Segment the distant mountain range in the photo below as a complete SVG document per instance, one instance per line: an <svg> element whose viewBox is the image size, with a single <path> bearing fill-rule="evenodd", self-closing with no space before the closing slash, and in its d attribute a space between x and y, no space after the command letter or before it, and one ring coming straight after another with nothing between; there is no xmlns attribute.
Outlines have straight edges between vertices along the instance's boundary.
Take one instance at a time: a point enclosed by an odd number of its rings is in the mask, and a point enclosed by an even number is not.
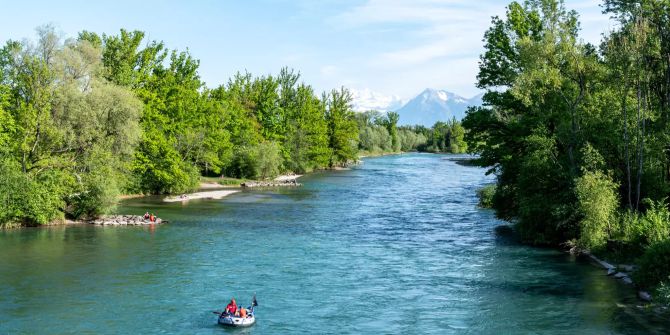
<svg viewBox="0 0 670 335"><path fill-rule="evenodd" d="M429 127L438 121L446 121L451 120L454 116L457 120L461 120L464 116L468 106L478 106L482 104L482 98L483 94L479 94L471 98L466 98L444 90L426 89L417 96L405 103L395 96L388 97L378 93L371 92L368 90L354 92L354 101L353 108L357 111L375 110L384 111L396 111L400 116L399 121L399 125L423 125Z"/></svg>
<svg viewBox="0 0 670 335"><path fill-rule="evenodd" d="M403 107L397 110L400 116L399 121L399 125L423 125L429 127L433 125L438 121L448 121L455 117L458 121L464 118L467 107L473 105L478 106L482 104L482 93L469 99L460 96L443 90L427 89L420 94L406 103Z"/></svg>

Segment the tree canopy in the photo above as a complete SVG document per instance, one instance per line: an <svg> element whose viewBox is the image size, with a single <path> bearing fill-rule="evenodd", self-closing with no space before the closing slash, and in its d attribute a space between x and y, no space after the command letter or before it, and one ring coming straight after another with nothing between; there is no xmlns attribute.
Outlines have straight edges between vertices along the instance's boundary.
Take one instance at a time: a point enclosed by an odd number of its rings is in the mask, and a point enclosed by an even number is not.
<svg viewBox="0 0 670 335"><path fill-rule="evenodd" d="M618 245L619 249L610 251L635 250L639 253L651 244L669 240L666 201L670 191L670 84L670 35L667 28L670 16L670 2L650 0L605 0L604 12L619 20L619 26L604 37L599 47L586 43L579 37L578 13L567 9L561 0L530 0L523 3L511 2L504 18L494 17L484 37L485 50L480 59L478 87L485 89L484 106L470 109L463 123L469 150L480 155L478 162L497 176L497 184L491 202L499 218L514 220L521 236L530 243L555 245L568 242L589 250L606 252L609 246ZM639 236L663 236L652 242Z"/></svg>
<svg viewBox="0 0 670 335"><path fill-rule="evenodd" d="M310 85L302 83L300 73L284 67L277 75L254 76L248 73L238 73L225 84L215 88L207 88L198 74L199 62L187 52L167 49L163 42L146 40L144 32L121 30L118 35L101 35L83 30L76 39L62 40L50 25L38 28L37 42L8 41L0 51L0 168L6 177L0 182L2 206L0 224L43 224L66 216L75 218L96 216L111 210L119 193L165 194L185 192L197 188L201 176L219 176L266 179L286 171L300 173L330 166L340 166L356 160L358 147L358 129L351 105L351 95L344 87L318 96Z"/></svg>

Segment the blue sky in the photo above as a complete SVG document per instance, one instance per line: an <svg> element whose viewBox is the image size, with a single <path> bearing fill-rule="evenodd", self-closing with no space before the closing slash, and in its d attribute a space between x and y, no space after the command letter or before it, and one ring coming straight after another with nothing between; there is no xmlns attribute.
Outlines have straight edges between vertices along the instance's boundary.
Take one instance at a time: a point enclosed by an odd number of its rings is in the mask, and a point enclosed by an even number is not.
<svg viewBox="0 0 670 335"><path fill-rule="evenodd" d="M150 39L163 40L170 49L188 50L201 61L200 74L210 88L225 83L233 73L246 70L254 74L275 74L284 65L301 71L304 81L311 84L319 91L344 86L357 90L367 89L387 95L396 95L404 99L412 97L427 87L449 90L467 97L479 93L474 85L477 68L478 55L482 52L482 35L489 25L491 15L503 15L507 1L445 0L293 0L229 1L202 0L98 1L65 0L57 1L1 1L0 6L0 40L34 38L35 27L52 22L65 37L73 37L83 29L100 33L115 34L122 28L145 31ZM597 0L566 0L567 6L581 13L583 36L587 41L598 42L600 34L612 28L612 24L602 13Z"/></svg>

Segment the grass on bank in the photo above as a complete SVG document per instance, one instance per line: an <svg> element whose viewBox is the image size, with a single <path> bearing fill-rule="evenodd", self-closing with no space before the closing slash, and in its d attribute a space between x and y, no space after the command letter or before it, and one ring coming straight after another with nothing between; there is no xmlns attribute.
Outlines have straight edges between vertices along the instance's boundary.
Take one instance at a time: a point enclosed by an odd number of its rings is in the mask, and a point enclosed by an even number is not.
<svg viewBox="0 0 670 335"><path fill-rule="evenodd" d="M200 182L203 183L214 183L219 184L223 186L238 186L243 183L249 180L245 178L220 177L209 177L201 176L200 178Z"/></svg>

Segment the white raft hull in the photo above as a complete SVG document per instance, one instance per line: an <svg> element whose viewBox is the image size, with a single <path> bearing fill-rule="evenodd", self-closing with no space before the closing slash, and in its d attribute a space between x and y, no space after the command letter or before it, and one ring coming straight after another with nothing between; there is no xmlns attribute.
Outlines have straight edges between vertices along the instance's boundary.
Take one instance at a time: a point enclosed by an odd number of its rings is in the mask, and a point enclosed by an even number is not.
<svg viewBox="0 0 670 335"><path fill-rule="evenodd" d="M254 315L250 314L245 318L227 315L221 315L218 320L218 323L222 325L234 327L246 327L250 326L254 324L256 320Z"/></svg>

